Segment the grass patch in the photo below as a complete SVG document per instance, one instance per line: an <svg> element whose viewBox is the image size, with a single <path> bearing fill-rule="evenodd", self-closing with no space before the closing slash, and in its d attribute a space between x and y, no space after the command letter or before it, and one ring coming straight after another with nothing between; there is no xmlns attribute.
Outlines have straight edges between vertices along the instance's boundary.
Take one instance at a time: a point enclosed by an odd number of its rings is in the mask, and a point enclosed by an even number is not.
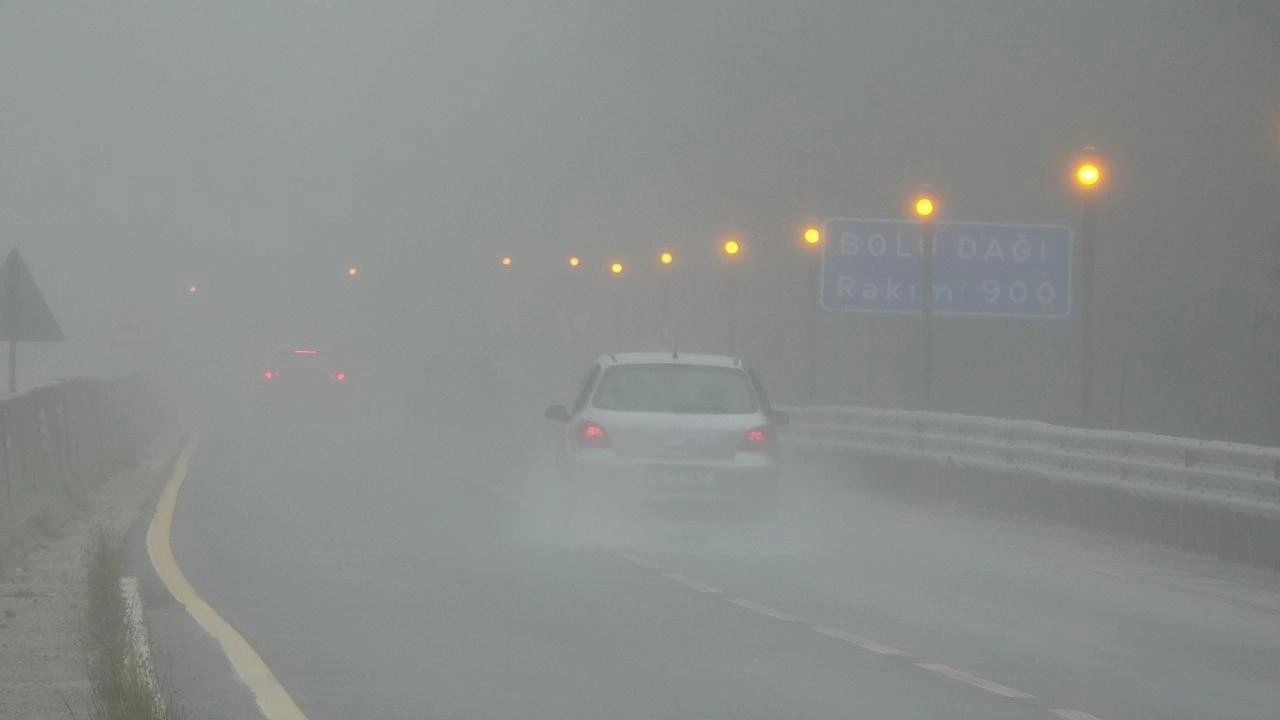
<svg viewBox="0 0 1280 720"><path fill-rule="evenodd" d="M87 597L83 628L91 695L90 720L182 720L188 716L158 685L152 668L137 655L126 618L127 608L121 593L120 582L123 562L120 536L106 529L99 529L86 551Z"/></svg>

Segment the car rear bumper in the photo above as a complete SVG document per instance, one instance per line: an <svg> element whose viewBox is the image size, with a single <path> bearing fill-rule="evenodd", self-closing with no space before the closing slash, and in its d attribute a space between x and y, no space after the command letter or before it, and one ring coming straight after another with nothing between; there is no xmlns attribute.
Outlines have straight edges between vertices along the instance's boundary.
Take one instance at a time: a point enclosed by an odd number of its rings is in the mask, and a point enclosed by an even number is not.
<svg viewBox="0 0 1280 720"><path fill-rule="evenodd" d="M357 410L357 397L345 383L337 387L338 383L323 384L319 383L304 384L298 383L287 386L281 385L258 388L255 399L258 413L265 416L293 419L310 417L327 419L348 418Z"/></svg>
<svg viewBox="0 0 1280 720"><path fill-rule="evenodd" d="M584 454L569 460L566 469L567 480L575 492L587 496L607 496L623 500L679 500L717 502L739 500L767 500L776 497L779 486L779 467L769 456L740 454L734 461L685 461L639 460Z"/></svg>

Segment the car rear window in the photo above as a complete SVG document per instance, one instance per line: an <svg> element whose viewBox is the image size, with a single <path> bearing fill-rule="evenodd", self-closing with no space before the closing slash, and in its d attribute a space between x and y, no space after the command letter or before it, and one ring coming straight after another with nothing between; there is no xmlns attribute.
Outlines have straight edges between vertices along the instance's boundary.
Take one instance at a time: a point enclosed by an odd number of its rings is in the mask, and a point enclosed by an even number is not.
<svg viewBox="0 0 1280 720"><path fill-rule="evenodd" d="M758 403L748 376L739 369L673 364L613 366L607 369L593 398L592 406L603 410L689 414L748 414L758 411Z"/></svg>

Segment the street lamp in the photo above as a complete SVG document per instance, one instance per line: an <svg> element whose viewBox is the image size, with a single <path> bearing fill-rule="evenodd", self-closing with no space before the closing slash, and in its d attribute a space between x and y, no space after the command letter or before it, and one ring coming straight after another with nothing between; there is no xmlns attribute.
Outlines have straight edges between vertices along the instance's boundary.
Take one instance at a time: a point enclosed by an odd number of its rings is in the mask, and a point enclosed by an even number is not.
<svg viewBox="0 0 1280 720"><path fill-rule="evenodd" d="M187 288L187 295L195 295L198 291L198 286L192 282Z"/></svg>
<svg viewBox="0 0 1280 720"><path fill-rule="evenodd" d="M917 217L921 219L931 218L935 210L935 206L933 198L927 195L919 195L914 202L913 210Z"/></svg>
<svg viewBox="0 0 1280 720"><path fill-rule="evenodd" d="M1094 189L1100 182L1102 178L1102 172L1100 167L1093 161L1083 161L1077 166L1075 176L1076 182L1080 189L1088 191Z"/></svg>
<svg viewBox="0 0 1280 720"><path fill-rule="evenodd" d="M1103 166L1094 147L1085 147L1077 159L1073 173L1073 180L1082 202L1082 213L1079 232L1081 271L1080 292L1076 302L1080 310L1081 335L1080 340L1080 424L1087 428L1094 426L1093 393L1093 376L1095 337L1095 303L1094 299L1096 199L1105 179Z"/></svg>
<svg viewBox="0 0 1280 720"><path fill-rule="evenodd" d="M916 195L911 207L921 226L922 235L921 252L921 276L920 280L922 331L921 392L923 409L928 410L932 409L931 390L933 370L932 329L935 297L934 288L934 259L936 234L935 227L936 200L927 188Z"/></svg>
<svg viewBox="0 0 1280 720"><path fill-rule="evenodd" d="M621 282L618 282L619 287L613 288L614 306L614 342L615 348L620 348L622 336L622 311ZM609 270L612 276L620 281L624 272L624 264L619 261L615 261L610 265Z"/></svg>
<svg viewBox="0 0 1280 720"><path fill-rule="evenodd" d="M359 273L359 269L355 266L349 266L346 271L347 276L352 277L356 277Z"/></svg>
<svg viewBox="0 0 1280 720"><path fill-rule="evenodd" d="M730 267L728 283L729 307L728 315L729 355L737 355L738 296L738 276L741 272ZM743 249L742 244L738 239L730 237L724 240L721 247L723 254L730 264L735 264Z"/></svg>
<svg viewBox="0 0 1280 720"><path fill-rule="evenodd" d="M501 258L500 263L503 268L509 268L512 266L513 262L512 258L509 256L505 256Z"/></svg>
<svg viewBox="0 0 1280 720"><path fill-rule="evenodd" d="M670 272L662 272L661 277L661 294L660 322L661 326L660 331L668 334L674 338L671 326L670 303ZM663 250L657 257L662 268L671 268L675 260L674 254L668 250Z"/></svg>
<svg viewBox="0 0 1280 720"><path fill-rule="evenodd" d="M823 238L822 230L815 224L809 224L803 231L801 236L805 247L813 252L813 266L810 272L810 291L808 301L814 304L806 311L807 349L807 391L810 402L816 402L817 390L817 330L816 325L820 305L821 257L820 251Z"/></svg>
<svg viewBox="0 0 1280 720"><path fill-rule="evenodd" d="M582 285L582 278L576 277L571 281L561 283L562 301L560 310L557 314L561 335L561 342L567 346L575 342L579 334L574 330L583 324L582 317L584 312L588 312L589 303L580 302L580 296L583 292ZM572 275L580 275L577 271L581 265L581 258L575 254L567 257L567 263Z"/></svg>

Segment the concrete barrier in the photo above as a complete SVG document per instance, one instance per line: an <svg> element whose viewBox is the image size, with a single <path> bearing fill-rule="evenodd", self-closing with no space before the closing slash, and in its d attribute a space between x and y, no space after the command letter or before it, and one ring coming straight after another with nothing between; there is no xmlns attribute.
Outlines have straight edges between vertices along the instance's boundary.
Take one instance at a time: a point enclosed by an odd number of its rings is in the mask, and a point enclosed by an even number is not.
<svg viewBox="0 0 1280 720"><path fill-rule="evenodd" d="M4 571L41 538L52 534L73 514L84 495L112 472L137 460L147 437L159 428L161 421L161 404L143 377L133 377L112 381L83 378L58 382L0 399L0 571Z"/></svg>

